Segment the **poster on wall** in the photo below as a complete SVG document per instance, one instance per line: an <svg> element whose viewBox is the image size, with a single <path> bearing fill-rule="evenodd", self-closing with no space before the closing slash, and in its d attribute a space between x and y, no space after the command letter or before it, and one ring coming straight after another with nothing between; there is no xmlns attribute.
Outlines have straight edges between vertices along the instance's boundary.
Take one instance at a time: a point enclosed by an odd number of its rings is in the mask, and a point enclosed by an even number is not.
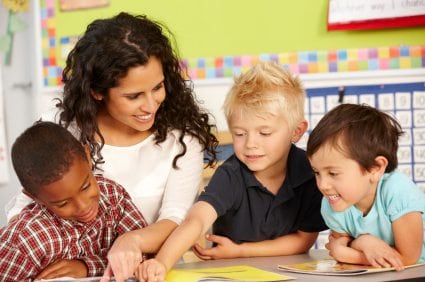
<svg viewBox="0 0 425 282"><path fill-rule="evenodd" d="M394 28L401 27L425 25L425 1L411 0L358 0L354 1L350 0L329 0L328 7L328 12L327 27L328 31L343 30L360 30L386 28Z"/></svg>
<svg viewBox="0 0 425 282"><path fill-rule="evenodd" d="M6 148L6 134L4 109L3 100L3 93L2 82L1 77L2 79L1 70L1 65L0 68L0 184L8 183L9 179L8 161L7 154L8 154Z"/></svg>

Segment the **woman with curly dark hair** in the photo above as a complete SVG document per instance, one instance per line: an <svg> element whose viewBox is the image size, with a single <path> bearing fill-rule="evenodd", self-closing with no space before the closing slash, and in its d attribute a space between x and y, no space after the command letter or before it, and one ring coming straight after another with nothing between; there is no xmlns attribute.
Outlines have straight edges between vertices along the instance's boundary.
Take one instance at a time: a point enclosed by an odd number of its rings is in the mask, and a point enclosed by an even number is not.
<svg viewBox="0 0 425 282"><path fill-rule="evenodd" d="M135 16L125 13L121 13L111 18L95 20L91 23L68 56L63 74L64 94L54 114L44 115L42 120L54 120L72 132L88 147L96 171L124 186L149 223L147 228L130 233L122 240L117 240L109 255L110 262L114 270L119 263L123 265L141 261L142 253L155 253L169 234L185 217L197 194L201 176L205 150L208 160L208 165L213 165L216 160L215 150L218 142L212 133L212 127L208 114L199 107L193 93L192 85L188 85L183 77L183 69L169 39L173 37L170 31L162 25L143 16ZM126 252L125 260L115 254Z"/></svg>

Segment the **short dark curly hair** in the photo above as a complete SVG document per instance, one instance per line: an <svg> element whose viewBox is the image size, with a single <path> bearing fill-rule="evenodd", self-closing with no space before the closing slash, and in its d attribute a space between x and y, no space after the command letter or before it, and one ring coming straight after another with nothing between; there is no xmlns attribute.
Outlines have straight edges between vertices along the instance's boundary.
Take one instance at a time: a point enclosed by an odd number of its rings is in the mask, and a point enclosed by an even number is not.
<svg viewBox="0 0 425 282"><path fill-rule="evenodd" d="M39 121L27 129L17 138L12 146L11 153L13 167L20 182L24 189L32 195L36 196L39 188L59 180L68 172L75 159L78 158L85 161L89 161L82 144L67 130L61 126L52 122L43 122Z"/></svg>
<svg viewBox="0 0 425 282"><path fill-rule="evenodd" d="M386 158L388 162L385 172L389 173L396 169L398 164L397 154L398 146L398 139L403 133L401 126L395 118L384 112L367 105L347 104L341 104L330 111L322 118L312 131L308 139L306 153L309 158L314 154L325 144L329 144L347 157L359 163L362 168L368 171L376 165L375 160L376 156L382 156Z"/></svg>
<svg viewBox="0 0 425 282"><path fill-rule="evenodd" d="M126 76L129 69L135 67L147 64L150 57L156 57L162 64L165 80L166 98L158 110L153 127L156 143L164 142L168 132L173 129L179 129L182 133L179 141L183 149L174 159L173 166L177 168L177 159L185 154L187 149L182 137L188 134L197 138L207 153L208 165L214 165L216 161L216 149L218 142L212 131L216 127L210 123L209 113L200 108L193 93L193 85L186 82L183 76L183 69L177 54L173 49L169 37L174 38L172 34L164 25L149 19L144 15L134 16L123 12L111 18L96 20L89 24L85 32L68 55L63 73L64 91L64 98L57 105L62 111L60 117L60 123L67 128L71 122L75 121L80 131L80 142L89 145L92 159L96 165L102 162L101 150L104 144L104 140L97 123L96 116L102 104L94 99L93 92L107 97L110 89L117 86L120 79ZM95 139L96 134L100 139L100 145Z"/></svg>

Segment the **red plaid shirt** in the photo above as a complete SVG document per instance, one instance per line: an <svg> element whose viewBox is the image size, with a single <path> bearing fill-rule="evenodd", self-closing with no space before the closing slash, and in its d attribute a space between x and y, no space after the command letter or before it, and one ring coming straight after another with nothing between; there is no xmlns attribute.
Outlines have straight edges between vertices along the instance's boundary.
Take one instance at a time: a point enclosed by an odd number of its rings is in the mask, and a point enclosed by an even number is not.
<svg viewBox="0 0 425 282"><path fill-rule="evenodd" d="M7 226L0 229L0 281L31 281L47 266L60 259L79 259L84 261L88 268L88 276L95 276L102 275L107 263L107 253L113 242L117 236L126 232L147 226L144 217L131 200L127 192L118 184L101 176L96 175L101 194L100 199L99 213L96 219L89 225L57 217L43 206L33 203L24 208L17 218L11 221Z"/></svg>

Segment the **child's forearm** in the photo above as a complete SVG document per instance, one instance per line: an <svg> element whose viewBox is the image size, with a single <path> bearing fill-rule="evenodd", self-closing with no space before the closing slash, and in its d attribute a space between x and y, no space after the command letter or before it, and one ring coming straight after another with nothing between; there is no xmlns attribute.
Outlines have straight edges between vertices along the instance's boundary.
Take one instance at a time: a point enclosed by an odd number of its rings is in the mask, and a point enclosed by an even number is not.
<svg viewBox="0 0 425 282"><path fill-rule="evenodd" d="M185 252L197 241L200 236L206 232L202 222L199 220L193 219L189 219L184 221L170 236L166 241L156 256L156 259L162 263L163 263L167 271L169 271Z"/></svg>
<svg viewBox="0 0 425 282"><path fill-rule="evenodd" d="M275 239L256 242L244 243L240 245L241 249L241 257L266 256L293 255L307 252L311 247L314 243L317 238L318 234L317 232L310 233L298 231L298 232L282 236Z"/></svg>
<svg viewBox="0 0 425 282"><path fill-rule="evenodd" d="M129 240L134 241L137 245L141 252L146 253L157 253L164 242L177 226L177 223L167 219L164 219L159 221L140 229L132 231L125 233L120 236L125 236Z"/></svg>
<svg viewBox="0 0 425 282"><path fill-rule="evenodd" d="M403 264L404 265L410 265L416 263L417 261L420 257L420 252L409 252L401 253L396 247L390 246L382 240L375 237L371 237L377 240L382 241L385 246L393 251L399 258ZM361 236L357 239L353 241L352 246L353 248L362 252L366 249L368 248L368 246L363 244L365 240L364 237L369 236L373 236L368 234L367 234Z"/></svg>
<svg viewBox="0 0 425 282"><path fill-rule="evenodd" d="M333 256L335 260L346 263L355 264L370 265L363 252L360 251L350 247L346 246L339 245L337 249L335 252L331 252L331 256Z"/></svg>

